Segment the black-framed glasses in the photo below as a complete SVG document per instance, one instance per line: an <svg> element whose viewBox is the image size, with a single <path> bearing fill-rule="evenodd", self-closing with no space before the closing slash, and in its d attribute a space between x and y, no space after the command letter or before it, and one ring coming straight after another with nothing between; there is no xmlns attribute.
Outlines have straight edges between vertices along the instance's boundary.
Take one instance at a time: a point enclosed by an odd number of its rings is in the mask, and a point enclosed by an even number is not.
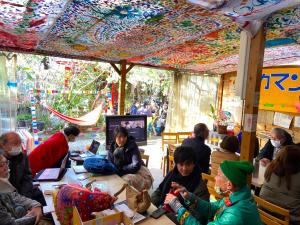
<svg viewBox="0 0 300 225"><path fill-rule="evenodd" d="M10 162L6 161L1 161L0 164L0 168L7 166L8 166L8 163Z"/></svg>

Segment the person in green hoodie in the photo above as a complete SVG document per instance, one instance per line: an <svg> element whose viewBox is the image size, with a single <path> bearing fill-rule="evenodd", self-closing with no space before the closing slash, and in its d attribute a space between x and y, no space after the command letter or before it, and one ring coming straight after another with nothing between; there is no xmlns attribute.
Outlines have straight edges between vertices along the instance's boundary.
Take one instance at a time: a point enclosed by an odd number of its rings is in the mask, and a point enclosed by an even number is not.
<svg viewBox="0 0 300 225"><path fill-rule="evenodd" d="M251 174L254 169L253 165L246 161L234 161L224 160L219 167L218 173L215 179L215 190L220 194L224 195L229 193L229 197L225 197L218 201L210 203L197 198L194 194L189 192L182 186L176 183L172 183L172 187L175 188L175 193L178 192L184 197L186 203L190 209L192 208L204 216L211 221L207 225L262 225L256 204L251 194L250 189L247 184L247 176ZM165 200L165 204L168 204L177 214L177 218L180 224L185 225L203 225L197 219L193 217L187 209L185 209L175 195L168 194Z"/></svg>

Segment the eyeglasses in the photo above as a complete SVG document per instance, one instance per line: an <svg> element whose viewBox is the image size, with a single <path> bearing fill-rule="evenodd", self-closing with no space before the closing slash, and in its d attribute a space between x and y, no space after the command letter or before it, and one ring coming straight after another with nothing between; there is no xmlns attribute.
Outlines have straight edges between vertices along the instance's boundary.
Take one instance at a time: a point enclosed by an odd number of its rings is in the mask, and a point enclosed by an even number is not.
<svg viewBox="0 0 300 225"><path fill-rule="evenodd" d="M8 166L8 161L4 161L0 162L0 168L7 166Z"/></svg>

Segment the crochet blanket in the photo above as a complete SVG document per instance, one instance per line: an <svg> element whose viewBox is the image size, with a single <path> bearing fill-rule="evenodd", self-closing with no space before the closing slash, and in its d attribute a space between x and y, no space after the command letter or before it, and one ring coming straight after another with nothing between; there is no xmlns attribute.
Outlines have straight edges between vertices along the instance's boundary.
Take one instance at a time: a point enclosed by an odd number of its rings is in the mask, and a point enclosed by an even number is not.
<svg viewBox="0 0 300 225"><path fill-rule="evenodd" d="M90 220L92 212L98 212L110 208L113 204L113 198L109 194L105 192L101 192L99 189L95 189L93 192L76 184L69 184L63 186L58 192L56 198L55 210L59 220L62 225L71 225L72 223L73 211L73 207L77 207L79 213L83 222Z"/></svg>

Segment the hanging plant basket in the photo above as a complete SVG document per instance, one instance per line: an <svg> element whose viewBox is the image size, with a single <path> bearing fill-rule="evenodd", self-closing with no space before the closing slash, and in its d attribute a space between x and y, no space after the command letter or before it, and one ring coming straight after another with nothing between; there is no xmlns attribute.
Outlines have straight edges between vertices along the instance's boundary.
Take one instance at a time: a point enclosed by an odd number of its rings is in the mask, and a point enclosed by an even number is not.
<svg viewBox="0 0 300 225"><path fill-rule="evenodd" d="M218 124L217 129L218 134L227 134L227 125L219 125Z"/></svg>

